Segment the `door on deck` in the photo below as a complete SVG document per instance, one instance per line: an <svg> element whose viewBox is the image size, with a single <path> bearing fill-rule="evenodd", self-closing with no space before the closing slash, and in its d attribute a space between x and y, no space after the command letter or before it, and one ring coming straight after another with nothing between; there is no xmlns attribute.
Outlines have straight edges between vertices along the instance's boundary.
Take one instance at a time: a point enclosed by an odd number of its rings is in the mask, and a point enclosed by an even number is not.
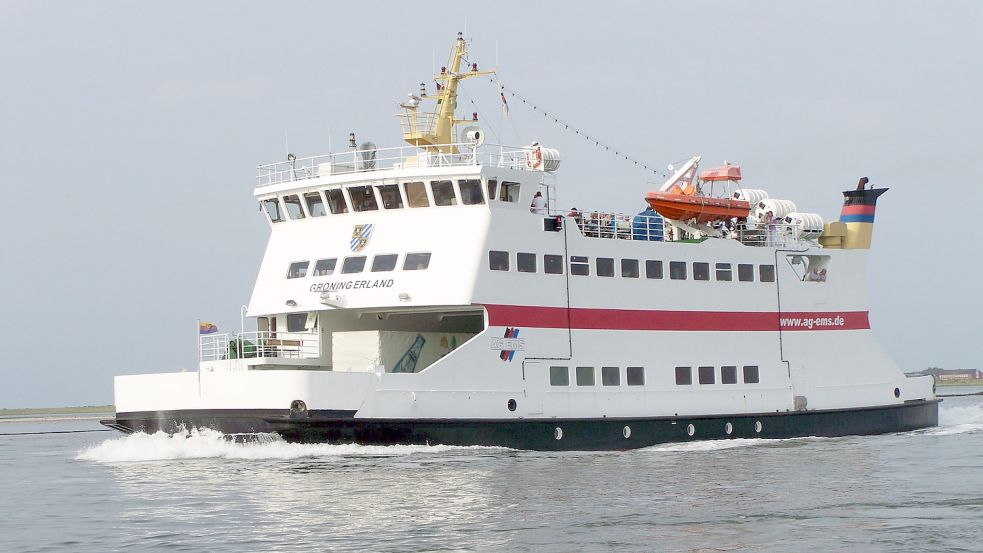
<svg viewBox="0 0 983 553"><path fill-rule="evenodd" d="M543 413L543 401L548 378L548 365L542 361L527 359L523 361L523 377L525 409L521 410L530 415L537 415Z"/></svg>

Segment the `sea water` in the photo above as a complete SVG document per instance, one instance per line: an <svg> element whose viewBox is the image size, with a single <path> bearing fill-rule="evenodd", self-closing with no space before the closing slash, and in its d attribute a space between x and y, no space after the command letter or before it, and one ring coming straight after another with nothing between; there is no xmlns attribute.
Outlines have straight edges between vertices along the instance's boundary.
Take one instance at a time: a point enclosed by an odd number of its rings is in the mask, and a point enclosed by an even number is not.
<svg viewBox="0 0 983 553"><path fill-rule="evenodd" d="M101 433L96 421L19 421L0 424L0 551L213 551L217 552L412 551L983 551L983 396L949 398L942 404L938 428L881 436L776 440L744 439L669 444L632 451L544 453L482 447L311 445L289 444L273 436L245 443L208 430L183 436Z"/></svg>

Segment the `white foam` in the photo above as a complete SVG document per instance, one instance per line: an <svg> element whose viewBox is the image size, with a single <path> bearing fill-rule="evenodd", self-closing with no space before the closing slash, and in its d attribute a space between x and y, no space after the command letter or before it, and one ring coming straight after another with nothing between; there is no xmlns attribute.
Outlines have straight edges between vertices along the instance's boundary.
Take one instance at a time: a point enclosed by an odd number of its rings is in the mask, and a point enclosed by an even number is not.
<svg viewBox="0 0 983 553"><path fill-rule="evenodd" d="M398 445L390 446L370 446L351 444L338 445L324 444L303 444L289 443L274 434L264 435L245 442L235 440L217 431L203 429L171 435L161 432L153 434L137 433L108 440L79 452L76 459L104 463L138 462L185 459L205 459L209 458L249 460L261 460L265 459L282 460L344 456L392 456L465 450L484 450L497 448L471 447Z"/></svg>
<svg viewBox="0 0 983 553"><path fill-rule="evenodd" d="M964 406L941 406L939 412L939 426L928 430L924 433L931 435L952 435L983 430L983 404L975 404Z"/></svg>
<svg viewBox="0 0 983 553"><path fill-rule="evenodd" d="M734 438L736 439L714 440L709 440L681 443L673 443L645 448L646 451L663 452L700 452L715 451L745 447L749 447L766 444L772 444L784 440L766 439L756 439Z"/></svg>

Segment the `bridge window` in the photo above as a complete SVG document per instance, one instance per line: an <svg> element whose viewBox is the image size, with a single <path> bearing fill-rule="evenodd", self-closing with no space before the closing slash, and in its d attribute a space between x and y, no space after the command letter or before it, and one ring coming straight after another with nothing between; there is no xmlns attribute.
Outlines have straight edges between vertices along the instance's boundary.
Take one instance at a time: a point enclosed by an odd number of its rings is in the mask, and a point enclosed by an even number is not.
<svg viewBox="0 0 983 553"><path fill-rule="evenodd" d="M398 185L393 184L389 185L380 185L376 187L378 189L384 209L397 209L403 207L403 202L400 194Z"/></svg>
<svg viewBox="0 0 983 553"><path fill-rule="evenodd" d="M581 276L589 276L590 272L588 258L584 256L570 256L570 274Z"/></svg>
<svg viewBox="0 0 983 553"><path fill-rule="evenodd" d="M698 372L699 384L715 384L715 370L713 366L702 366L698 368Z"/></svg>
<svg viewBox="0 0 983 553"><path fill-rule="evenodd" d="M643 386L645 383L644 367L631 367L627 367L627 386Z"/></svg>
<svg viewBox="0 0 983 553"><path fill-rule="evenodd" d="M304 194L304 198L307 205L308 211L312 217L318 217L326 215L326 210L320 193L315 191L316 192L309 192Z"/></svg>
<svg viewBox="0 0 983 553"><path fill-rule="evenodd" d="M305 216L298 195L290 195L284 197L284 205L289 216L293 220L303 219Z"/></svg>
<svg viewBox="0 0 983 553"><path fill-rule="evenodd" d="M731 264L727 263L715 263L715 277L717 281L724 281L728 282L732 281L732 268Z"/></svg>
<svg viewBox="0 0 983 553"><path fill-rule="evenodd" d="M477 179L458 180L462 202L465 205L471 205L484 204L481 187L481 181Z"/></svg>
<svg viewBox="0 0 983 553"><path fill-rule="evenodd" d="M739 281L744 282L754 282L754 268L752 264L738 264L738 277Z"/></svg>
<svg viewBox="0 0 983 553"><path fill-rule="evenodd" d="M308 313L304 312L305 313L291 313L286 315L287 329L288 332L304 332L308 330L307 324L309 317Z"/></svg>
<svg viewBox="0 0 983 553"><path fill-rule="evenodd" d="M687 277L687 272L686 263L679 261L670 261L670 279L675 280L685 280Z"/></svg>
<svg viewBox="0 0 983 553"><path fill-rule="evenodd" d="M396 268L398 254L385 254L381 255L375 255L371 268L371 272L381 272L392 271Z"/></svg>
<svg viewBox="0 0 983 553"><path fill-rule="evenodd" d="M509 271L509 253L504 251L489 251L489 267L491 270L502 271Z"/></svg>
<svg viewBox="0 0 983 553"><path fill-rule="evenodd" d="M302 261L300 262L294 262L289 265L287 276L288 279L302 278L306 276L309 265L309 261Z"/></svg>
<svg viewBox="0 0 983 553"><path fill-rule="evenodd" d="M651 279L662 279L664 275L663 274L663 262L660 260L646 260L645 264L646 270L646 278Z"/></svg>
<svg viewBox="0 0 983 553"><path fill-rule="evenodd" d="M620 367L602 367L602 386L620 386Z"/></svg>
<svg viewBox="0 0 983 553"><path fill-rule="evenodd" d="M569 374L568 367L562 366L550 366L550 382L551 386L569 386Z"/></svg>
<svg viewBox="0 0 983 553"><path fill-rule="evenodd" d="M692 372L691 367L675 367L675 380L677 385L692 385Z"/></svg>
<svg viewBox="0 0 983 553"><path fill-rule="evenodd" d="M759 265L759 278L760 282L775 282L775 269L774 265L767 264Z"/></svg>
<svg viewBox="0 0 983 553"><path fill-rule="evenodd" d="M544 272L548 274L563 274L563 255L544 254Z"/></svg>
<svg viewBox="0 0 983 553"><path fill-rule="evenodd" d="M522 272L534 273L537 271L536 262L536 254L532 253L523 253L517 253L517 271Z"/></svg>
<svg viewBox="0 0 983 553"><path fill-rule="evenodd" d="M710 278L709 263L703 262L694 262L693 265L693 276L694 280L703 281L708 281Z"/></svg>
<svg viewBox="0 0 983 553"><path fill-rule="evenodd" d="M518 183L505 181L501 183L499 200L503 201L512 202L518 202L520 189L520 184Z"/></svg>
<svg viewBox="0 0 983 553"><path fill-rule="evenodd" d="M487 196L490 201L495 200L497 196L496 194L497 190L497 179L489 179L487 182Z"/></svg>
<svg viewBox="0 0 983 553"><path fill-rule="evenodd" d="M576 382L577 386L594 386L595 384L594 367L576 367Z"/></svg>
<svg viewBox="0 0 983 553"><path fill-rule="evenodd" d="M621 276L628 278L639 278L639 262L635 259L621 259Z"/></svg>
<svg viewBox="0 0 983 553"><path fill-rule="evenodd" d="M315 265L313 276L325 276L333 274L335 270L337 262L337 258L318 259Z"/></svg>
<svg viewBox="0 0 983 553"><path fill-rule="evenodd" d="M351 198L353 209L358 212L373 211L378 209L378 205L371 186L354 186L348 188L349 194Z"/></svg>
<svg viewBox="0 0 983 553"><path fill-rule="evenodd" d="M721 366L721 384L737 384L737 366Z"/></svg>
<svg viewBox="0 0 983 553"><path fill-rule="evenodd" d="M325 190L325 194L330 212L333 214L341 214L348 213L349 209L348 208L347 202L341 189L331 189Z"/></svg>
<svg viewBox="0 0 983 553"><path fill-rule="evenodd" d="M267 199L262 202L271 222L276 223L284 220L280 207L279 200L275 198Z"/></svg>
<svg viewBox="0 0 983 553"><path fill-rule="evenodd" d="M595 263L597 276L608 277L614 277L614 258L597 258Z"/></svg>
<svg viewBox="0 0 983 553"><path fill-rule="evenodd" d="M418 182L408 182L404 183L404 191L406 195L408 204L412 208L425 207L429 207L429 201L426 190L425 183L416 181Z"/></svg>
<svg viewBox="0 0 983 553"><path fill-rule="evenodd" d="M351 257L346 257L343 263L341 272L344 274L358 273L363 271L365 266L366 260L366 256L355 256Z"/></svg>
<svg viewBox="0 0 983 553"><path fill-rule="evenodd" d="M419 253L408 253L404 260L403 270L424 270L428 268L431 256L431 252L423 252Z"/></svg>
<svg viewBox="0 0 983 553"><path fill-rule="evenodd" d="M759 370L758 366L743 366L744 382L746 383L759 383Z"/></svg>
<svg viewBox="0 0 983 553"><path fill-rule="evenodd" d="M435 204L437 206L448 206L457 205L457 202L452 181L445 180L443 181L432 181L431 185Z"/></svg>

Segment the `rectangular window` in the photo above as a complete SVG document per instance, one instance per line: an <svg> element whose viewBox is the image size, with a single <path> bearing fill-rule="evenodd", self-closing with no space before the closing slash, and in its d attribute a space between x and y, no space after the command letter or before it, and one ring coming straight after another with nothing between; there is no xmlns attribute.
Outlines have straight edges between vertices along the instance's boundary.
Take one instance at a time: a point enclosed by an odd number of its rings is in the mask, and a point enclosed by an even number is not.
<svg viewBox="0 0 983 553"><path fill-rule="evenodd" d="M645 383L645 378L644 367L627 367L627 386L643 386Z"/></svg>
<svg viewBox="0 0 983 553"><path fill-rule="evenodd" d="M304 198L307 205L308 211L312 217L318 217L326 215L327 212L320 193L315 191L316 192L309 192L304 194Z"/></svg>
<svg viewBox="0 0 983 553"><path fill-rule="evenodd" d="M709 263L703 262L693 262L693 276L694 280L703 281L708 281L710 277Z"/></svg>
<svg viewBox="0 0 983 553"><path fill-rule="evenodd" d="M489 179L487 182L487 197L491 202L497 198L497 179Z"/></svg>
<svg viewBox="0 0 983 553"><path fill-rule="evenodd" d="M398 185L392 184L390 185L381 185L377 186L377 189L381 198L384 209L394 209L403 208L403 204Z"/></svg>
<svg viewBox="0 0 983 553"><path fill-rule="evenodd" d="M403 184L409 207L413 208L424 207L429 207L429 202L424 182L407 182Z"/></svg>
<svg viewBox="0 0 983 553"><path fill-rule="evenodd" d="M358 212L373 211L378 209L378 205L371 186L354 186L348 188L350 199L351 197L353 209Z"/></svg>
<svg viewBox="0 0 983 553"><path fill-rule="evenodd" d="M537 271L536 262L537 255L533 253L521 253L517 253L517 270L520 272L534 273Z"/></svg>
<svg viewBox="0 0 983 553"><path fill-rule="evenodd" d="M589 276L590 272L589 267L589 261L587 257L583 256L570 256L570 274L581 276Z"/></svg>
<svg viewBox="0 0 983 553"><path fill-rule="evenodd" d="M431 252L423 252L419 253L408 253L404 260L403 270L424 270L428 268L431 256Z"/></svg>
<svg viewBox="0 0 983 553"><path fill-rule="evenodd" d="M351 257L347 257L344 259L341 272L344 274L358 273L363 271L365 266L366 260L366 256L355 256Z"/></svg>
<svg viewBox="0 0 983 553"><path fill-rule="evenodd" d="M685 280L687 277L686 263L679 261L671 261L670 264L670 278L673 280Z"/></svg>
<svg viewBox="0 0 983 553"><path fill-rule="evenodd" d="M330 189L324 191L327 201L329 210L333 214L341 214L348 213L348 209L347 202L341 189Z"/></svg>
<svg viewBox="0 0 983 553"><path fill-rule="evenodd" d="M302 261L300 262L294 262L289 265L287 276L288 279L302 278L306 276L309 265L309 261Z"/></svg>
<svg viewBox="0 0 983 553"><path fill-rule="evenodd" d="M721 384L737 384L737 366L721 366Z"/></svg>
<svg viewBox="0 0 983 553"><path fill-rule="evenodd" d="M715 384L715 368L712 366L700 366L698 369L698 378L700 384Z"/></svg>
<svg viewBox="0 0 983 553"><path fill-rule="evenodd" d="M279 200L276 198L272 198L261 201L272 223L280 222L284 220L280 209Z"/></svg>
<svg viewBox="0 0 983 553"><path fill-rule="evenodd" d="M743 366L744 382L746 383L759 383L759 370L758 366Z"/></svg>
<svg viewBox="0 0 983 553"><path fill-rule="evenodd" d="M457 202L452 181L448 180L441 181L432 181L431 184L435 206L448 206L457 205Z"/></svg>
<svg viewBox="0 0 983 553"><path fill-rule="evenodd" d="M504 251L489 251L489 267L491 270L502 271L509 271L509 253Z"/></svg>
<svg viewBox="0 0 983 553"><path fill-rule="evenodd" d="M597 276L608 277L614 277L614 258L597 258L595 263Z"/></svg>
<svg viewBox="0 0 983 553"><path fill-rule="evenodd" d="M307 327L308 313L291 313L286 315L287 329L288 332L303 332L307 331Z"/></svg>
<svg viewBox="0 0 983 553"><path fill-rule="evenodd" d="M325 276L333 274L335 270L337 262L337 258L318 259L315 265L313 276Z"/></svg>
<svg viewBox="0 0 983 553"><path fill-rule="evenodd" d="M381 255L375 255L371 268L371 272L381 272L392 271L396 268L398 254L385 254Z"/></svg>
<svg viewBox="0 0 983 553"><path fill-rule="evenodd" d="M479 179L458 180L462 203L464 205L473 205L484 204L484 199L482 195L481 182Z"/></svg>
<svg viewBox="0 0 983 553"><path fill-rule="evenodd" d="M767 264L759 265L759 282L775 282L775 269L774 265Z"/></svg>
<svg viewBox="0 0 983 553"><path fill-rule="evenodd" d="M677 385L692 385L692 376L691 367L675 367L675 379Z"/></svg>
<svg viewBox="0 0 983 553"><path fill-rule="evenodd" d="M505 181L501 183L499 200L503 201L512 202L518 202L520 187L519 183Z"/></svg>
<svg viewBox="0 0 983 553"><path fill-rule="evenodd" d="M546 254L544 257L544 272L548 274L563 274L563 255L558 255Z"/></svg>
<svg viewBox="0 0 983 553"><path fill-rule="evenodd" d="M298 195L288 195L283 198L285 207L290 219L295 220L306 218L302 208L300 199Z"/></svg>
<svg viewBox="0 0 983 553"><path fill-rule="evenodd" d="M568 367L562 366L550 366L550 386L569 386L569 376Z"/></svg>
<svg viewBox="0 0 983 553"><path fill-rule="evenodd" d="M627 278L639 278L639 262L635 259L621 259L621 276Z"/></svg>
<svg viewBox="0 0 983 553"><path fill-rule="evenodd" d="M602 367L602 386L620 386L620 371L619 367Z"/></svg>
<svg viewBox="0 0 983 553"><path fill-rule="evenodd" d="M595 382L594 373L594 367L576 367L576 382L577 386L594 386Z"/></svg>
<svg viewBox="0 0 983 553"><path fill-rule="evenodd" d="M744 282L754 282L754 272L752 264L738 264L738 277L739 281Z"/></svg>
<svg viewBox="0 0 983 553"><path fill-rule="evenodd" d="M728 282L732 281L732 268L730 263L716 263L715 268L716 272L715 277L717 281L724 281Z"/></svg>
<svg viewBox="0 0 983 553"><path fill-rule="evenodd" d="M663 264L661 260L646 260L645 264L646 272L646 278L651 279L663 279Z"/></svg>

